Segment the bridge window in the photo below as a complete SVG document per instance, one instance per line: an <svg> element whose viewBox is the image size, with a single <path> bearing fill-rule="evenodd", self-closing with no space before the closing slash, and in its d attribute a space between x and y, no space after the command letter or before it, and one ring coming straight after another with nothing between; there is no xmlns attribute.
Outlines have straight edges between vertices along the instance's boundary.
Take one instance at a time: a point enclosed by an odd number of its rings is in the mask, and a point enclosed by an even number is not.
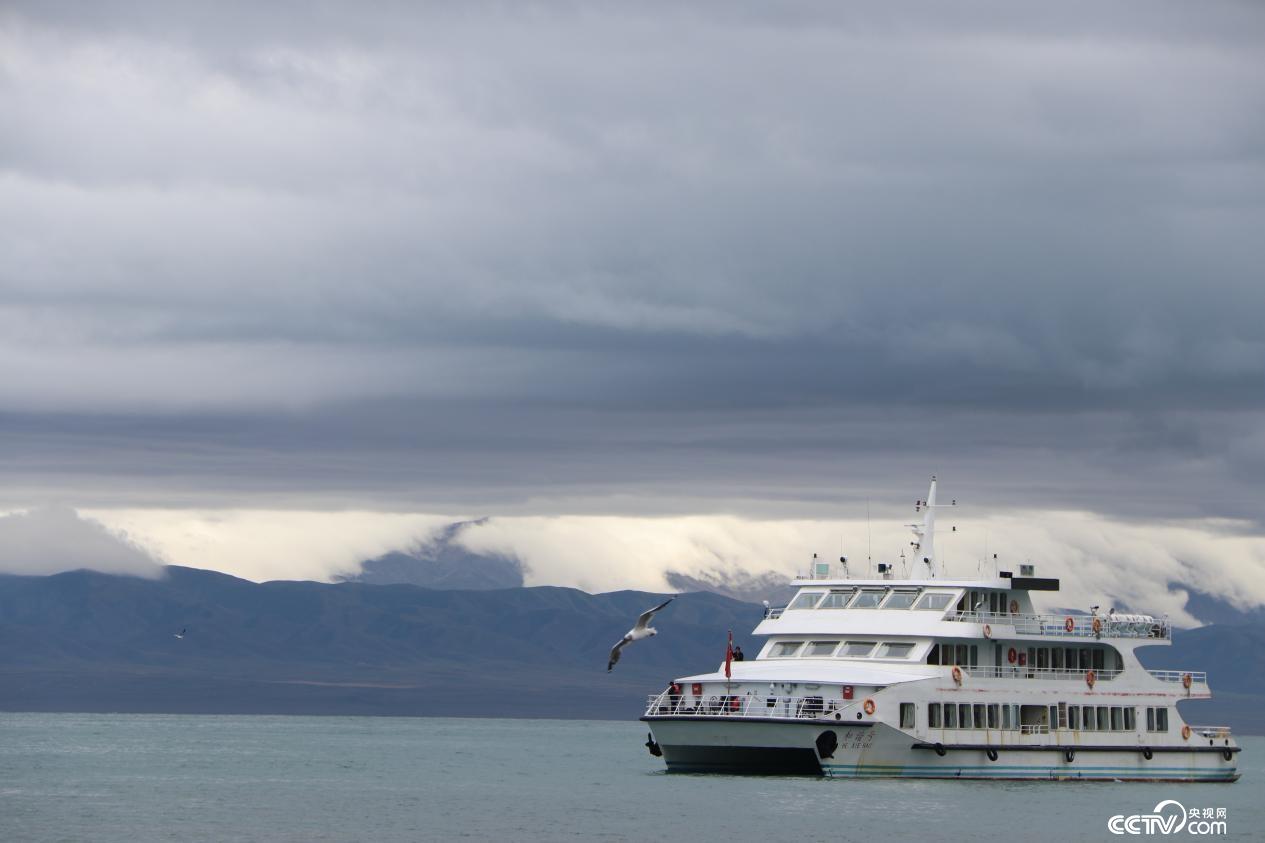
<svg viewBox="0 0 1265 843"><path fill-rule="evenodd" d="M840 609L844 608L855 593L856 589L849 589L845 590L833 590L828 593L825 598L817 607L819 609Z"/></svg>
<svg viewBox="0 0 1265 843"><path fill-rule="evenodd" d="M843 645L838 654L840 657L867 658L876 645L876 642L870 641L849 641Z"/></svg>
<svg viewBox="0 0 1265 843"><path fill-rule="evenodd" d="M809 643L802 655L805 657L830 657L834 652L840 642L837 639L832 641L813 641Z"/></svg>
<svg viewBox="0 0 1265 843"><path fill-rule="evenodd" d="M886 594L886 591L881 589L863 589L856 597L851 605L852 609L860 609L877 608Z"/></svg>
<svg viewBox="0 0 1265 843"><path fill-rule="evenodd" d="M937 643L933 643L927 655L927 664L932 665L940 665L940 645Z"/></svg>
<svg viewBox="0 0 1265 843"><path fill-rule="evenodd" d="M918 591L894 591L882 607L885 609L908 609L913 605L916 600L918 595Z"/></svg>
<svg viewBox="0 0 1265 843"><path fill-rule="evenodd" d="M914 607L917 610L941 611L947 608L952 600L952 594L941 592L929 592L924 594L917 602Z"/></svg>
<svg viewBox="0 0 1265 843"><path fill-rule="evenodd" d="M773 648L770 655L771 658L787 658L794 657L799 650L803 643L802 641L785 641L776 643Z"/></svg>
<svg viewBox="0 0 1265 843"><path fill-rule="evenodd" d="M914 646L912 643L898 643L890 642L882 645L877 655L877 658L904 659L908 657Z"/></svg>
<svg viewBox="0 0 1265 843"><path fill-rule="evenodd" d="M807 591L799 593L788 607L788 610L809 609L813 608L823 595L823 592L817 591L810 592Z"/></svg>

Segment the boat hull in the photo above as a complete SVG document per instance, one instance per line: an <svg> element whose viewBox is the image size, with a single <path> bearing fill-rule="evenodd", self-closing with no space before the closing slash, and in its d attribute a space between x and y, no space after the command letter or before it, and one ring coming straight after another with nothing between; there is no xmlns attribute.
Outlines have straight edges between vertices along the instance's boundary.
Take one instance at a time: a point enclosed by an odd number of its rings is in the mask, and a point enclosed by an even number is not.
<svg viewBox="0 0 1265 843"><path fill-rule="evenodd" d="M648 718L651 734L671 772L749 774L792 774L850 778L934 778L1077 781L1230 782L1238 779L1236 750L1184 746L1152 747L1149 760L1139 748L1082 745L1008 746L959 745L930 743L881 723L854 725L821 721L781 722L715 718Z"/></svg>

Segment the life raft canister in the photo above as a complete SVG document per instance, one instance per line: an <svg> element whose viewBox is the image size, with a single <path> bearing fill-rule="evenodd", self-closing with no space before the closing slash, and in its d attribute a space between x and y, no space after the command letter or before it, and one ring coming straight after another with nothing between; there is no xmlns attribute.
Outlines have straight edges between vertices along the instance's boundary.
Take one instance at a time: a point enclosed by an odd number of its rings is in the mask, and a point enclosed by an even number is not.
<svg viewBox="0 0 1265 843"><path fill-rule="evenodd" d="M1087 671L1085 678L1087 685L1091 688L1093 687L1096 681L1096 672L1092 669Z"/></svg>
<svg viewBox="0 0 1265 843"><path fill-rule="evenodd" d="M1185 673L1182 678L1182 684L1185 689L1190 689L1193 681L1193 676L1189 673Z"/></svg>
<svg viewBox="0 0 1265 843"><path fill-rule="evenodd" d="M729 710L735 712L740 710L741 706L741 702L739 697L735 695L731 695L727 702Z"/></svg>
<svg viewBox="0 0 1265 843"><path fill-rule="evenodd" d="M959 666L955 665L952 670L951 674L953 679L956 684L961 685L962 683L962 672Z"/></svg>
<svg viewBox="0 0 1265 843"><path fill-rule="evenodd" d="M991 626L988 624L984 624L983 629L983 634L986 639L991 638Z"/></svg>
<svg viewBox="0 0 1265 843"><path fill-rule="evenodd" d="M1018 657L1018 653L1014 647L1010 647L1008 651L1007 657L1010 664L1016 663Z"/></svg>
<svg viewBox="0 0 1265 843"><path fill-rule="evenodd" d="M1074 630L1075 624L1074 619L1069 615L1065 620L1065 630L1070 633Z"/></svg>
<svg viewBox="0 0 1265 843"><path fill-rule="evenodd" d="M863 709L866 715L873 715L876 709L875 702L871 699L866 699L863 704Z"/></svg>

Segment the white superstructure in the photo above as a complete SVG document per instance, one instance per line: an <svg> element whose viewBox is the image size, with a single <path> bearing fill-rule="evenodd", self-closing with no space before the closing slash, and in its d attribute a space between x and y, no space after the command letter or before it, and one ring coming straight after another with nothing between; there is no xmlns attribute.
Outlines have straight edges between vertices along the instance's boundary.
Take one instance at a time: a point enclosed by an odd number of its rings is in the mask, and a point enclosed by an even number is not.
<svg viewBox="0 0 1265 843"><path fill-rule="evenodd" d="M1137 647L1171 644L1171 629L1167 619L1111 611L1041 613L1032 605L1031 592L1059 590L1058 580L1037 577L1031 564L976 581L945 578L934 553L936 486L935 478L914 529L912 577L898 580L891 565L881 565L878 579L848 578L845 566L815 562L808 574L791 582L797 591L786 608L770 610L753 632L765 640L757 657L708 673L682 677L651 698L643 718L650 726L649 748L676 771L804 772L840 776L1217 781L1236 781L1238 748L1227 727L1190 726L1177 711L1179 701L1211 697L1205 673L1192 670L1146 670L1137 659Z"/></svg>

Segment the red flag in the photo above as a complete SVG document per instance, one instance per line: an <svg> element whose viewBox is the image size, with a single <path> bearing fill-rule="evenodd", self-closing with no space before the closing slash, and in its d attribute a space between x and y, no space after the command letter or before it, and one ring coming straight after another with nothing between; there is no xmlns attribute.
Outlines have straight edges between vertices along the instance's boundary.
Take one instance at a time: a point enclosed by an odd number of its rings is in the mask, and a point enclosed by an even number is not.
<svg viewBox="0 0 1265 843"><path fill-rule="evenodd" d="M732 630L729 630L728 637L728 641L725 659L725 674L727 679L731 678L731 665L733 658L733 645Z"/></svg>

